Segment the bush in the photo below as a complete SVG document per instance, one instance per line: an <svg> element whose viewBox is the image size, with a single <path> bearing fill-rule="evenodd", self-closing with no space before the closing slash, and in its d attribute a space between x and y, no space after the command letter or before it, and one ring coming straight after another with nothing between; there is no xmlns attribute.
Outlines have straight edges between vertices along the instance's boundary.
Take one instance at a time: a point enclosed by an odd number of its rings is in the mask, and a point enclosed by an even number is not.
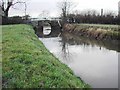
<svg viewBox="0 0 120 90"><path fill-rule="evenodd" d="M2 23L3 25L12 24L22 24L26 21L23 19L21 18L23 17L17 16L13 16L15 17L11 17L5 18L7 17L2 17Z"/></svg>

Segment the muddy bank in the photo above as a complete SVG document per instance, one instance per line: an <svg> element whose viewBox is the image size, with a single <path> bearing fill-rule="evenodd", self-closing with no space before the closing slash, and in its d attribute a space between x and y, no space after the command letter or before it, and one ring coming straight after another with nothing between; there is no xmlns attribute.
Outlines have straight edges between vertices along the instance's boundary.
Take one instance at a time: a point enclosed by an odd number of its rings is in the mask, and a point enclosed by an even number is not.
<svg viewBox="0 0 120 90"><path fill-rule="evenodd" d="M66 24L64 27L64 31L66 31L70 33L72 33L79 36L83 36L96 39L97 40L120 40L120 28L116 25L110 25L112 26L108 25L103 25L89 24Z"/></svg>

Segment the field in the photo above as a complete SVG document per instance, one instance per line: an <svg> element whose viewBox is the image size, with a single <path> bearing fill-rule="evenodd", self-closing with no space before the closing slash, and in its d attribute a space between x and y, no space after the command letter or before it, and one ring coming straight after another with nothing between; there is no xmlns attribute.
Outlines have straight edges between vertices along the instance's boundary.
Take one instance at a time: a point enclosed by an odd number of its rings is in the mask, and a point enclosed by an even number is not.
<svg viewBox="0 0 120 90"><path fill-rule="evenodd" d="M3 88L86 88L90 87L89 85L84 83L82 80L78 79L68 67L60 62L60 61L49 52L39 40L37 36L34 33L34 31L31 26L25 25L7 25L2 27L2 51L2 75L2 84Z"/></svg>

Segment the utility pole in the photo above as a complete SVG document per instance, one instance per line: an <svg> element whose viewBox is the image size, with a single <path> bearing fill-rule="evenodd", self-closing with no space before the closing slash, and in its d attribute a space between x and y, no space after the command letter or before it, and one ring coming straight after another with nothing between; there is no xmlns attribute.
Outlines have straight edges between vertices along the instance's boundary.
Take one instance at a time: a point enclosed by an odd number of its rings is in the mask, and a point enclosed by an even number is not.
<svg viewBox="0 0 120 90"><path fill-rule="evenodd" d="M27 20L27 13L26 15L27 7L26 2L24 2L25 6L25 20Z"/></svg>

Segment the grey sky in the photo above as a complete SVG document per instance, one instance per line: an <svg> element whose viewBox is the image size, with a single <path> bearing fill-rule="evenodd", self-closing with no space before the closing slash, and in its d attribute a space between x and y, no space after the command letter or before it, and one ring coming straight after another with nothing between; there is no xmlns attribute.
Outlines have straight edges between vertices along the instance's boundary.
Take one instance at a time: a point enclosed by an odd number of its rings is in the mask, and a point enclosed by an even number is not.
<svg viewBox="0 0 120 90"><path fill-rule="evenodd" d="M27 14L28 14L33 17L36 17L44 11L47 11L49 16L54 16L59 15L59 11L60 12L57 6L57 3L63 0L27 0ZM87 9L94 9L98 11L100 11L101 7L102 8L106 11L111 10L115 12L119 11L118 10L118 1L120 1L120 0L70 0L72 1L76 3L77 3L77 7L73 8L73 10L79 10L81 11ZM10 9L10 14L11 16L16 15L24 15L24 5L16 5L15 8L17 9Z"/></svg>

